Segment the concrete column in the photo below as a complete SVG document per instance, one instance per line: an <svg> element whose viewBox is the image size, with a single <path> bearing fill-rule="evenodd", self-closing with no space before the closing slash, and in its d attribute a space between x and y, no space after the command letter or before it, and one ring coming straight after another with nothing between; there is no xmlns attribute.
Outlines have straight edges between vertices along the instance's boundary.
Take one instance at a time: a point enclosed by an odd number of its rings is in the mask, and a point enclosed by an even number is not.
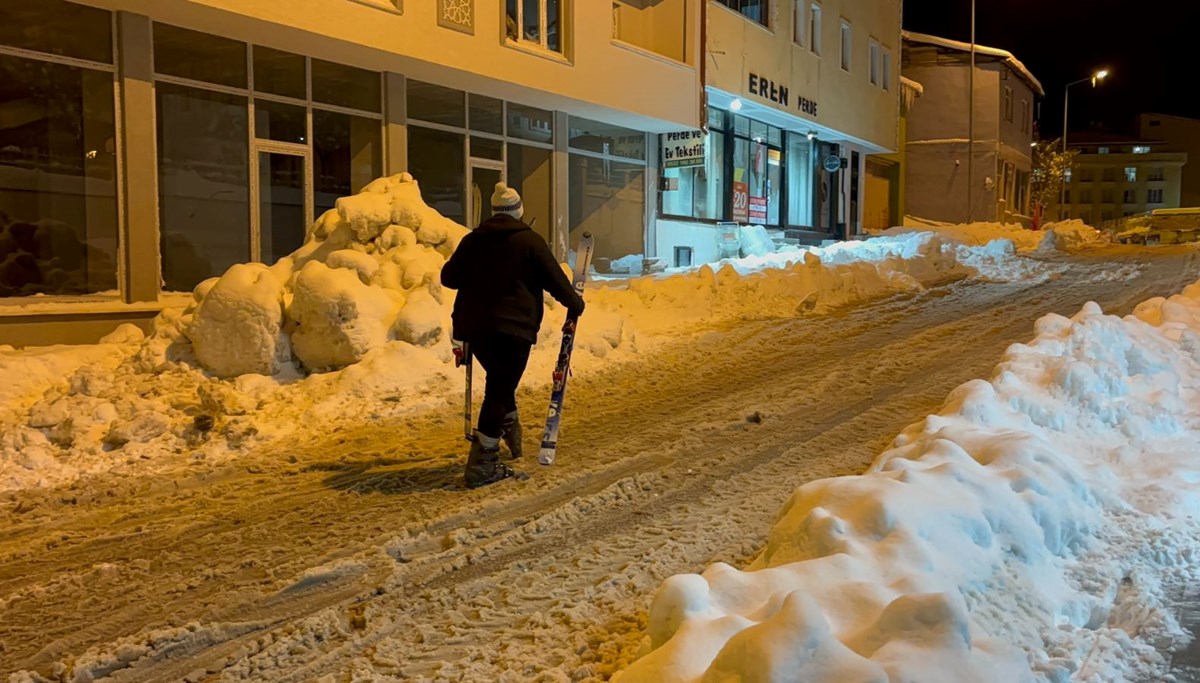
<svg viewBox="0 0 1200 683"><path fill-rule="evenodd" d="M552 198L553 228L551 232L551 248L561 260L565 260L570 247L569 209L570 205L569 188L569 115L564 112L554 112L553 181Z"/></svg>
<svg viewBox="0 0 1200 683"><path fill-rule="evenodd" d="M127 12L117 12L121 141L120 145L123 182L123 223L121 227L124 250L124 297L127 302L156 301L161 287L161 266L158 218L158 172L153 77L151 21L148 17Z"/></svg>
<svg viewBox="0 0 1200 683"><path fill-rule="evenodd" d="M406 114L406 79L404 75L390 72L384 72L384 140L385 150L383 162L384 174L391 176L407 170L408 166L407 152L408 148Z"/></svg>

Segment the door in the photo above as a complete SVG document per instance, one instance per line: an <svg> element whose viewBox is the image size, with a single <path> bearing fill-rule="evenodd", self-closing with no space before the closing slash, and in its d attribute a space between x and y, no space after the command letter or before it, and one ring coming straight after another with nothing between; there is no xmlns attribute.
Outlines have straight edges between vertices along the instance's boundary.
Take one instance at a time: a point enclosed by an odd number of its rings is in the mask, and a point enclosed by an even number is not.
<svg viewBox="0 0 1200 683"><path fill-rule="evenodd" d="M474 228L491 215L490 207L491 197L494 192L496 184L504 180L503 162L477 159L472 158L470 167L469 192L469 227Z"/></svg>
<svg viewBox="0 0 1200 683"><path fill-rule="evenodd" d="M309 226L313 220L312 196L310 178L310 157L309 152L256 144L254 159L254 193L253 238L255 252L259 261L271 264L290 254L303 244Z"/></svg>

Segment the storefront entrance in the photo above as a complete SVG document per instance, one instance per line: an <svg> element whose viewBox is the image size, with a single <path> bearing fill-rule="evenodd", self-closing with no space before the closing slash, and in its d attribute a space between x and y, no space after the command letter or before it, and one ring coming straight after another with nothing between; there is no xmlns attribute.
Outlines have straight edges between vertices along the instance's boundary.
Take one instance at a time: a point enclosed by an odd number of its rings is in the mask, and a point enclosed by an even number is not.
<svg viewBox="0 0 1200 683"><path fill-rule="evenodd" d="M311 166L311 155L305 147L260 142L255 145L253 197L252 249L258 262L273 263L292 252L303 244L307 228L313 221L313 206L309 170Z"/></svg>
<svg viewBox="0 0 1200 683"><path fill-rule="evenodd" d="M490 208L491 197L497 183L504 181L504 167L502 162L476 159L471 159L470 174L470 184L471 190L469 200L470 210L468 227L473 229L491 215Z"/></svg>

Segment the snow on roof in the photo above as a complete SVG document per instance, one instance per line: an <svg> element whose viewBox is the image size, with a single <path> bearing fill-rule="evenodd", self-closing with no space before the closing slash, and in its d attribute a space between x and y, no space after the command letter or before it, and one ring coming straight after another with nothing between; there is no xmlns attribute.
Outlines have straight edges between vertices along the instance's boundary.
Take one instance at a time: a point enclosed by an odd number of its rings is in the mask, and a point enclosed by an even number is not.
<svg viewBox="0 0 1200 683"><path fill-rule="evenodd" d="M988 47L976 44L975 49L976 53L1002 60L1015 72L1030 84L1039 95L1045 96L1045 91L1039 80L1010 52L997 48ZM970 43L963 42L915 32L903 31L902 36L906 41L939 47L964 52L970 52L971 48Z"/></svg>
<svg viewBox="0 0 1200 683"><path fill-rule="evenodd" d="M904 87L914 91L917 96L923 95L924 91L924 86L920 83L907 77L901 76L901 83Z"/></svg>

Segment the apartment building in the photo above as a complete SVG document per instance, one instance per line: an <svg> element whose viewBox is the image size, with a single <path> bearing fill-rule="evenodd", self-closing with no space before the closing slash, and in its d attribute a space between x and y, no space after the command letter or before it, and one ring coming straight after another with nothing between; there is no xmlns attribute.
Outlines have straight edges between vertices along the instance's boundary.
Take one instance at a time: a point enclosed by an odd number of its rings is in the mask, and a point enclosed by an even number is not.
<svg viewBox="0 0 1200 683"><path fill-rule="evenodd" d="M1162 141L1130 139L1132 137L1100 133L1076 133L1068 138L1068 148L1078 151L1065 183L1065 206L1049 214L1078 219L1092 225L1099 225L1118 219L1159 209L1179 208L1181 204L1181 181L1188 154L1168 150L1168 145Z"/></svg>

